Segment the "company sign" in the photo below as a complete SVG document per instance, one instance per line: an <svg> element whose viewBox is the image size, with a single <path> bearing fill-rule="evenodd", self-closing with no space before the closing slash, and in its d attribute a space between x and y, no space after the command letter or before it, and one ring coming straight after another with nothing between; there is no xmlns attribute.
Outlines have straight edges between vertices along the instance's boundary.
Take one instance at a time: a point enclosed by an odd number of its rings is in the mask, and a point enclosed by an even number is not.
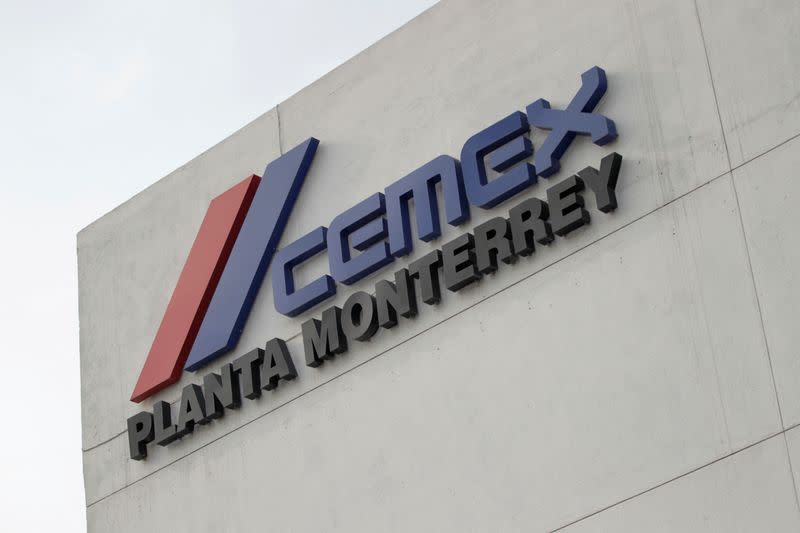
<svg viewBox="0 0 800 533"><path fill-rule="evenodd" d="M270 267L275 309L286 316L295 316L333 297L342 285L351 285L413 251L409 202L413 200L418 239L427 242L441 236L441 217L454 227L469 221L471 207L490 209L559 170L559 160L577 135L587 135L596 145L605 145L617 137L614 121L593 111L608 87L604 70L595 66L582 74L582 85L566 109L555 110L542 98L527 106L525 113L516 111L466 140L459 160L447 155L439 156L333 218L328 227L320 226L280 250L276 249L319 143L311 137L266 166L263 177L250 176L212 201L182 271L130 400L139 402L179 380L182 370L196 371L236 347L259 287ZM441 280L448 291L457 291L497 270L501 263L509 264L591 221L582 196L587 188L594 196L598 210L607 214L618 206L615 192L622 156L613 152L600 160L599 168L587 167L546 189L546 201L530 197L509 210L506 217L496 216L394 272L392 280L377 281L373 293L354 291L341 307L331 306L301 325L306 366L316 367L348 349L348 343L366 341L382 329L398 325L398 315L410 318L417 314L420 301L431 306L441 301ZM283 339L275 338L203 377L203 384L184 386L175 422L169 402L157 401L151 411L142 411L127 420L131 458L144 459L150 441L163 446L224 415L225 410L240 407L242 397L252 399L297 375L292 357ZM299 288L292 271L314 256L327 252L329 273ZM535 153L527 135L533 126L550 132ZM437 184L441 191L444 213L439 213ZM487 167L498 174L489 180Z"/></svg>

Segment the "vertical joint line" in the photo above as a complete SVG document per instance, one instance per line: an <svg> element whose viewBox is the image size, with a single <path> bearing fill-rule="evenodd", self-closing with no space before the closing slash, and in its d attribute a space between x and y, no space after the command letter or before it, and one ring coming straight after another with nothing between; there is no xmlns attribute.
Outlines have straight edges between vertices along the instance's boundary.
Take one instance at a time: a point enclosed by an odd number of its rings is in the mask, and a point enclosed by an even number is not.
<svg viewBox="0 0 800 533"><path fill-rule="evenodd" d="M771 358L771 353L764 323L762 308L751 260L750 247L745 230L738 192L732 173L731 176L731 186L733 191L739 218L741 235L745 248L747 263L751 276L751 281L757 306L757 308L764 344L767 355L768 363L773 384L781 429L784 430L784 421L776 384L775 375Z"/></svg>
<svg viewBox="0 0 800 533"><path fill-rule="evenodd" d="M716 88L710 63L705 36L699 11L697 0L694 1L695 12L702 43L703 45L706 64L713 95L721 133L723 138L723 143L727 160L728 162L729 172L732 172L732 165L725 132L721 117Z"/></svg>
<svg viewBox="0 0 800 533"><path fill-rule="evenodd" d="M786 451L790 477L792 481L794 491L796 498L796 507L800 512L800 497L798 497L798 492L797 485L794 474L794 470L792 462L791 454L789 449L788 440L788 429L783 429L783 437Z"/></svg>
<svg viewBox="0 0 800 533"><path fill-rule="evenodd" d="M785 443L790 476L792 481L796 504L800 510L800 496L795 478L788 446L788 439L778 393L768 340L766 332L761 304L751 258L750 246L746 235L740 201L733 174L733 167L727 142L727 138L722 121L716 88L710 63L707 46L697 0L694 0L694 5L705 56L711 86L729 168L731 184L733 190L740 223L740 229L745 248L745 252L755 298L768 363L774 391L781 429ZM739 167L745 166L743 162Z"/></svg>
<svg viewBox="0 0 800 533"><path fill-rule="evenodd" d="M282 138L282 131L280 113L280 104L277 104L275 108L276 109L277 125L278 134L279 154L284 155L283 145Z"/></svg>

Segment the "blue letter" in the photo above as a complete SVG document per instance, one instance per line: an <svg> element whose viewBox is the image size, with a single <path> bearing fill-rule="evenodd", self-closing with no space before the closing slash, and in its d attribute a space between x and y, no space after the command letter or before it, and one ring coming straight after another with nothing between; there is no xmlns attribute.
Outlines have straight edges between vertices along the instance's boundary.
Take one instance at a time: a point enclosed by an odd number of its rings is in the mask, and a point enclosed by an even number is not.
<svg viewBox="0 0 800 533"><path fill-rule="evenodd" d="M389 225L389 243L391 254L396 257L408 254L412 249L408 202L413 196L414 202L419 238L427 242L441 234L435 184L441 180L444 200L444 205L448 223L454 226L464 222L469 218L468 206L466 201L460 166L457 160L449 156L443 155L438 157L390 185L385 189L387 204L386 208Z"/></svg>
<svg viewBox="0 0 800 533"><path fill-rule="evenodd" d="M539 175L550 176L559 170L560 166L559 160L574 139L576 134L590 134L594 143L598 145L603 145L618 137L614 122L602 115L591 113L607 90L607 82L604 70L596 66L581 74L582 86L565 110L552 110L547 100L539 99L527 107L528 118L533 126L552 130L535 154L535 166Z"/></svg>
<svg viewBox="0 0 800 533"><path fill-rule="evenodd" d="M274 304L277 311L288 316L295 316L336 294L336 287L332 278L327 275L321 276L301 289L295 289L293 273L293 268L304 262L326 248L326 238L327 228L319 227L278 251L274 259L275 266L272 281L274 296Z"/></svg>
<svg viewBox="0 0 800 533"><path fill-rule="evenodd" d="M385 202L383 193L376 193L334 218L330 225L328 239L330 271L335 280L350 285L394 260L389 253L389 246L384 240L386 236L386 227L379 217L385 213ZM352 233L353 239L353 246L363 252L352 259L349 240Z"/></svg>
<svg viewBox="0 0 800 533"><path fill-rule="evenodd" d="M501 147L499 157L493 158L492 167L497 170L505 169L529 156L532 149L530 143L514 141L529 130L527 120L524 114L517 111L473 136L465 143L461 154L463 169L464 182L468 199L472 204L482 208L490 208L505 200L537 181L534 169L528 162L514 168L490 182L488 180L484 163L484 157ZM503 147L508 142L510 147Z"/></svg>

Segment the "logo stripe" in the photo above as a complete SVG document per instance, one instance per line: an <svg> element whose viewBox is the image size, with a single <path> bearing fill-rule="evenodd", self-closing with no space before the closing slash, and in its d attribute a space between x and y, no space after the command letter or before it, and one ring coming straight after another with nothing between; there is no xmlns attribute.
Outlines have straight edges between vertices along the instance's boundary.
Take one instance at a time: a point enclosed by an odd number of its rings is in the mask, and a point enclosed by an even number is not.
<svg viewBox="0 0 800 533"><path fill-rule="evenodd" d="M229 256L242 226L261 179L254 174L212 200L191 249L154 340L130 400L137 403L178 380L197 333Z"/></svg>
<svg viewBox="0 0 800 533"><path fill-rule="evenodd" d="M186 370L195 371L214 359L234 348L238 341L261 283L267 270L312 161L319 141L311 137L266 166L263 178L223 272L185 366Z"/></svg>

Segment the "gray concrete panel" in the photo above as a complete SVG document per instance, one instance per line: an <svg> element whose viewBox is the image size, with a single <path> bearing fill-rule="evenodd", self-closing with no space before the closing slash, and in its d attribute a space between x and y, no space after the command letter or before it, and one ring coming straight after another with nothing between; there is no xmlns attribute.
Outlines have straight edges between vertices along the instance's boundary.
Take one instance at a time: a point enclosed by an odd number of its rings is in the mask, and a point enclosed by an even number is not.
<svg viewBox="0 0 800 533"><path fill-rule="evenodd" d="M734 181L738 194L749 251L777 388L785 427L800 424L800 332L798 325L800 294L800 220L798 205L800 201L800 183L797 178L797 164L800 159L800 139L795 139L752 161L734 172Z"/></svg>
<svg viewBox="0 0 800 533"><path fill-rule="evenodd" d="M800 531L800 518L783 435L778 435L768 440L593 516L561 530L565 533L594 532L622 533L659 532L749 533L759 531L775 533Z"/></svg>
<svg viewBox="0 0 800 533"><path fill-rule="evenodd" d="M797 30L800 19L800 3L794 0L698 0L698 8L701 19L721 117L732 165L736 167L800 132L800 34Z"/></svg>
<svg viewBox="0 0 800 533"><path fill-rule="evenodd" d="M781 430L752 285L739 282L750 276L731 181L726 176L603 239L318 388L89 507L88 518L91 531L244 531L265 523L275 531L538 531L558 527L706 464Z"/></svg>
<svg viewBox="0 0 800 533"><path fill-rule="evenodd" d="M621 208L611 216L596 212L592 195L585 195L594 223L527 260L456 295L449 295L441 305L364 345L357 345L338 364L314 371L303 369L297 382L168 448L156 450L144 464L129 461L124 432L125 417L153 404L151 399L139 406L127 401L205 206L200 201L191 220L167 209L149 217L169 220L185 229L163 238L152 261L165 261L160 249L180 238L181 246L164 275L150 266L146 276L159 276L158 291L138 295L141 301L125 310L126 329L135 330L121 338L110 329L101 345L128 346L106 354L93 348L84 356L93 369L83 392L90 406L110 402L115 407L107 412L91 407L92 415L102 419L103 432L85 428L85 471L89 503L172 462L383 351L502 290L727 171L727 162L693 2L655 2L642 6L623 1L584 6L583 14L566 16L563 2L537 4L518 2L447 2L440 4L279 106L283 145L286 149L313 134L323 141L282 242L287 243L316 226L327 225L335 215L441 153L458 156L462 143L473 133L538 98L548 98L555 107L565 107L578 87L581 72L598 63L609 74L609 89L598 109L615 120L621 135L617 142L603 149L580 137L562 160L563 171L488 213L473 208L471 222L462 228L445 228L445 236L430 245L416 241L414 254L395 263L399 267L448 239L531 195L543 197L545 187L590 164L595 166L611 148L626 156L618 190ZM210 366L210 371L273 336L288 337L296 359L303 357L296 337L301 321L320 312L316 308L293 320L277 314L272 306L272 289L267 282L262 287L237 350ZM96 293L97 303L84 305L83 313L110 316L100 295L107 288L122 291L122 280L105 280L89 272L81 283ZM263 150L252 148L257 142L244 130L237 137L251 160L262 161ZM355 289L366 288L391 272L391 267L351 288L339 287L338 305ZM299 283L325 271L323 256L299 272ZM128 292L155 282L151 279L134 278L123 283ZM136 260L139 249L111 253L122 263ZM177 400L181 389L173 385L155 399ZM149 226L134 239L151 243L155 226ZM226 184L209 186L208 197L225 189ZM546 135L539 131L532 136L538 147ZM114 357L113 367L104 367L104 357ZM186 375L180 385L199 379Z"/></svg>

